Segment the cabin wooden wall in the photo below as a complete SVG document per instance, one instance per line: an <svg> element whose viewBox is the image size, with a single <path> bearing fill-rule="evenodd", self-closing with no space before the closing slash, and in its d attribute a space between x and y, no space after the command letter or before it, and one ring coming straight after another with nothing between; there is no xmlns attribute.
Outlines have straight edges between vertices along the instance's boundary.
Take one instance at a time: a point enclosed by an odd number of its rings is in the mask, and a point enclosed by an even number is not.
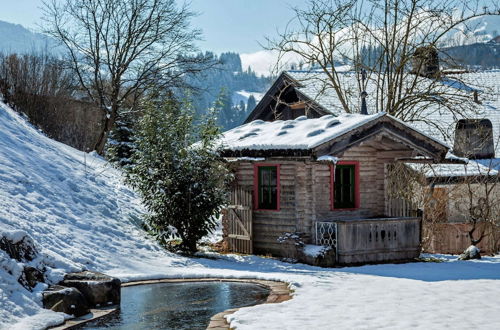
<svg viewBox="0 0 500 330"><path fill-rule="evenodd" d="M305 212L303 199L306 193L301 192L302 188L307 182L305 178L301 176L303 172L300 168L304 167L304 162L280 160L275 161L266 161L266 163L273 164L280 164L280 211L264 210L266 211L253 211L253 245L255 253L266 254L281 255L281 246L277 241L278 237L287 232L294 232L299 230L299 225L307 217ZM248 162L240 162L236 172L237 184L245 188L253 191L254 177L254 163Z"/></svg>
<svg viewBox="0 0 500 330"><path fill-rule="evenodd" d="M351 148L343 154L341 160L350 161L359 161L360 185L360 209L345 211L331 210L330 179L330 165L326 163L320 163L307 159L288 160L284 159L268 159L264 163L280 165L280 181L281 185L280 202L281 211L253 211L253 248L256 253L265 254L282 255L282 247L276 240L286 232L301 232L307 234L305 238L306 243L314 243L314 222L319 221L350 220L384 216L386 204L385 197L385 164L393 162L395 154L381 152L368 145ZM236 172L237 184L245 188L253 191L254 177L254 162L239 162Z"/></svg>

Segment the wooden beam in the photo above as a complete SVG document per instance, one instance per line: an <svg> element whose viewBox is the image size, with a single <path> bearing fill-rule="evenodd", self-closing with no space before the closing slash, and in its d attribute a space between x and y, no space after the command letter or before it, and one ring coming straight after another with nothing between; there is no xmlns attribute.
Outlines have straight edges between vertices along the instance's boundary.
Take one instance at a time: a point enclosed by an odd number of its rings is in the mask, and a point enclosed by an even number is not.
<svg viewBox="0 0 500 330"><path fill-rule="evenodd" d="M300 101L289 105L290 109L295 109L293 110L300 109L304 109L306 105L306 102L302 101Z"/></svg>

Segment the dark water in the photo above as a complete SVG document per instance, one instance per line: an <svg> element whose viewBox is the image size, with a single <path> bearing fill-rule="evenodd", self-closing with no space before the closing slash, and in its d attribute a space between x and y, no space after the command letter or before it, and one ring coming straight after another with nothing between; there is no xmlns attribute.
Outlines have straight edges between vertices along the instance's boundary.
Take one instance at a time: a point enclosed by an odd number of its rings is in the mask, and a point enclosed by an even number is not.
<svg viewBox="0 0 500 330"><path fill-rule="evenodd" d="M214 315L227 309L248 306L264 302L269 294L269 290L255 284L230 282L186 282L182 283L164 283L134 286L122 288L122 299L120 312L86 324L80 329L206 329L210 319Z"/></svg>

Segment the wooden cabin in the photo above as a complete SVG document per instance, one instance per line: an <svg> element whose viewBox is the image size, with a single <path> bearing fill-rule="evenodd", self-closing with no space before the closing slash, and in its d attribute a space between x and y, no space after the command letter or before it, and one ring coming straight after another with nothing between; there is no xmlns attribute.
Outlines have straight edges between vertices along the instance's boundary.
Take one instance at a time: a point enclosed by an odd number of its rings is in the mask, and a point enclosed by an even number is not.
<svg viewBox="0 0 500 330"><path fill-rule="evenodd" d="M222 152L235 175L231 198L223 220L225 241L230 251L289 257L316 264L351 264L412 259L418 256L421 250L421 219L402 202L388 198L387 176L388 166L397 162L416 158L432 162L442 161L448 150L447 146L383 112L372 115L346 114L337 116L327 115L317 118L298 117L292 120L279 120L271 121L255 120L224 133L222 140ZM316 255L309 251L323 251Z"/></svg>

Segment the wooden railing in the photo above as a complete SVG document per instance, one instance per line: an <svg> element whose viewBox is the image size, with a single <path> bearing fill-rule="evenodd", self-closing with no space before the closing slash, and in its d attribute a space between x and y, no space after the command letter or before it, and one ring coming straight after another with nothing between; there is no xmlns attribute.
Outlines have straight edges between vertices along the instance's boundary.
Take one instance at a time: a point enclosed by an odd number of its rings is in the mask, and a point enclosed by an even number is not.
<svg viewBox="0 0 500 330"><path fill-rule="evenodd" d="M335 221L337 224L337 260L339 264L350 264L400 260L406 260L418 257L421 250L421 218L400 217L402 218L373 219L344 221Z"/></svg>

